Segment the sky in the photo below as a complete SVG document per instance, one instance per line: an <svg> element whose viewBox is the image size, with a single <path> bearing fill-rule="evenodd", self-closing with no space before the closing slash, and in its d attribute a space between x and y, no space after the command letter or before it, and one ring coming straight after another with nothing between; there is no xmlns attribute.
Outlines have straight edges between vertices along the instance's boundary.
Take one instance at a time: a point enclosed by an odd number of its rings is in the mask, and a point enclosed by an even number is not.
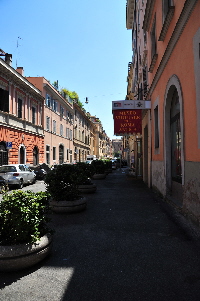
<svg viewBox="0 0 200 301"><path fill-rule="evenodd" d="M59 89L65 88L71 91L75 91L79 96L80 101L84 104L86 111L99 118L107 135L112 139L121 138L114 135L114 125L112 113L112 101L117 100L124 100L126 95L127 87L128 63L132 60L131 31L126 29L126 0L53 0L36 0L32 1L28 0L0 0L0 9L1 13L0 24L1 28L0 43L0 48L6 52L12 54L12 68L20 67L24 67L24 76L43 76L52 83L58 80ZM84 103L87 96L89 103Z"/></svg>

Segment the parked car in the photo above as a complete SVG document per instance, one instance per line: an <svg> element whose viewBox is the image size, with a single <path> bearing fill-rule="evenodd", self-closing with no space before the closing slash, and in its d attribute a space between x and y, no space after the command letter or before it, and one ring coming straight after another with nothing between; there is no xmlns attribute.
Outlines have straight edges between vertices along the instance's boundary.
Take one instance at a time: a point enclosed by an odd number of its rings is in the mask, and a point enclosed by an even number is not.
<svg viewBox="0 0 200 301"><path fill-rule="evenodd" d="M0 166L0 176L7 181L9 187L14 185L18 187L19 188L23 188L23 185L26 184L30 184L34 183L36 179L36 175L27 165L23 164L15 164L11 165L4 165Z"/></svg>
<svg viewBox="0 0 200 301"><path fill-rule="evenodd" d="M112 164L112 169L115 170L117 169L117 164L116 160L111 160Z"/></svg>
<svg viewBox="0 0 200 301"><path fill-rule="evenodd" d="M43 180L45 177L47 173L47 171L40 166L36 166L38 167L31 167L31 169L36 175L36 180Z"/></svg>

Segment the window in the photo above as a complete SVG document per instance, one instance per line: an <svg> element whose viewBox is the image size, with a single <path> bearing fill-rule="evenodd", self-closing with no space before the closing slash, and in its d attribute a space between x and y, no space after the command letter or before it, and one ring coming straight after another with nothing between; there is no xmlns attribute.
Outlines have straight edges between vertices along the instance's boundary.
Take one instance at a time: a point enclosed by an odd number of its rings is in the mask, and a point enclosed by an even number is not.
<svg viewBox="0 0 200 301"><path fill-rule="evenodd" d="M9 112L9 91L5 90L1 88L0 89L0 110L5 112Z"/></svg>
<svg viewBox="0 0 200 301"><path fill-rule="evenodd" d="M69 128L66 128L66 138L69 139Z"/></svg>
<svg viewBox="0 0 200 301"><path fill-rule="evenodd" d="M154 20L151 32L150 34L151 38L151 62L149 70L150 73L152 73L157 59L158 57L157 50L156 33L156 20L154 17Z"/></svg>
<svg viewBox="0 0 200 301"><path fill-rule="evenodd" d="M19 99L18 97L18 115L17 116L18 118L22 118L22 99Z"/></svg>
<svg viewBox="0 0 200 301"><path fill-rule="evenodd" d="M53 106L52 107L55 112L57 112L57 104L56 100L53 100Z"/></svg>
<svg viewBox="0 0 200 301"><path fill-rule="evenodd" d="M56 147L53 147L53 160L56 160Z"/></svg>
<svg viewBox="0 0 200 301"><path fill-rule="evenodd" d="M155 134L155 148L159 148L159 129L158 114L158 106L156 106L156 108L154 110L154 118Z"/></svg>
<svg viewBox="0 0 200 301"><path fill-rule="evenodd" d="M51 105L51 98L49 94L46 94L46 104L50 109Z"/></svg>
<svg viewBox="0 0 200 301"><path fill-rule="evenodd" d="M156 40L156 22L155 19L152 27L151 36L151 56L153 59L153 57L156 53L157 49Z"/></svg>
<svg viewBox="0 0 200 301"><path fill-rule="evenodd" d="M56 133L56 122L57 121L53 120L53 133Z"/></svg>
<svg viewBox="0 0 200 301"><path fill-rule="evenodd" d="M146 96L147 90L147 85L148 87L147 82L147 68L146 65L143 69L143 80L144 92L143 90L144 94L144 98Z"/></svg>
<svg viewBox="0 0 200 301"><path fill-rule="evenodd" d="M72 140L72 130L70 130L70 134L69 139Z"/></svg>
<svg viewBox="0 0 200 301"><path fill-rule="evenodd" d="M163 0L163 24L165 20L165 19L170 8L173 4L172 5L172 0Z"/></svg>
<svg viewBox="0 0 200 301"><path fill-rule="evenodd" d="M164 41L166 35L172 19L174 15L175 10L175 6L173 6L173 0L162 0L162 21L163 25L161 30L160 35L158 39L160 41Z"/></svg>
<svg viewBox="0 0 200 301"><path fill-rule="evenodd" d="M32 110L32 124L36 124L36 109L33 105Z"/></svg>
<svg viewBox="0 0 200 301"><path fill-rule="evenodd" d="M64 109L60 104L60 116L63 117L64 115Z"/></svg>
<svg viewBox="0 0 200 301"><path fill-rule="evenodd" d="M46 130L50 131L50 117L47 116L46 119Z"/></svg>
<svg viewBox="0 0 200 301"><path fill-rule="evenodd" d="M50 146L48 145L46 145L46 164L50 164Z"/></svg>
<svg viewBox="0 0 200 301"><path fill-rule="evenodd" d="M69 158L69 149L67 149L67 158L66 158L68 162Z"/></svg>
<svg viewBox="0 0 200 301"><path fill-rule="evenodd" d="M60 128L60 136L63 136L63 125L61 123Z"/></svg>

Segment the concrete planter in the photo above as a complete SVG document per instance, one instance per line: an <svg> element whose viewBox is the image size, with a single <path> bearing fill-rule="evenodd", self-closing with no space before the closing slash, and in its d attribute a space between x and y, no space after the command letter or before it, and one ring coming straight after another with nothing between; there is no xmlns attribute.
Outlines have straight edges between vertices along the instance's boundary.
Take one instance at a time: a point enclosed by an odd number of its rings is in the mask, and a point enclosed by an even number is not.
<svg viewBox="0 0 200 301"><path fill-rule="evenodd" d="M79 212L86 209L87 204L85 196L81 198L73 201L58 201L60 202L54 201L55 200L50 201L50 205L53 211L57 213L72 213Z"/></svg>
<svg viewBox="0 0 200 301"><path fill-rule="evenodd" d="M82 193L93 193L95 192L97 188L95 184L91 183L91 184L80 185L78 186L78 190Z"/></svg>
<svg viewBox="0 0 200 301"><path fill-rule="evenodd" d="M104 174L95 174L93 175L93 179L105 179L106 177L106 173L102 173Z"/></svg>
<svg viewBox="0 0 200 301"><path fill-rule="evenodd" d="M40 240L32 244L30 244L32 243L7 246L0 246L0 271L15 271L24 269L32 266L43 260L50 252L51 248L52 240L52 236L49 234L43 236Z"/></svg>

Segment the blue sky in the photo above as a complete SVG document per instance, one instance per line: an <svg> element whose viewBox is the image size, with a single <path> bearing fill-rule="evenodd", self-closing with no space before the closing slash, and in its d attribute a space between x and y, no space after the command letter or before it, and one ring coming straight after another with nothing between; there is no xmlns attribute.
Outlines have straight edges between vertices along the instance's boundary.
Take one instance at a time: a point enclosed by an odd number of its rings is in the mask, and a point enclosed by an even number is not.
<svg viewBox="0 0 200 301"><path fill-rule="evenodd" d="M127 84L126 80L128 73L128 62L132 59L131 44L131 31L126 29L126 0L56 0L36 0L32 1L28 0L0 0L1 14L0 22L1 28L0 48L13 55L12 67L24 67L24 76L43 76L52 83L58 79L59 88L65 88L78 93L80 99L84 104L84 108L92 114L99 117L107 134L111 139L120 137L114 136L114 127L112 113L112 101L125 99ZM85 97L88 97L89 103L85 105Z"/></svg>

